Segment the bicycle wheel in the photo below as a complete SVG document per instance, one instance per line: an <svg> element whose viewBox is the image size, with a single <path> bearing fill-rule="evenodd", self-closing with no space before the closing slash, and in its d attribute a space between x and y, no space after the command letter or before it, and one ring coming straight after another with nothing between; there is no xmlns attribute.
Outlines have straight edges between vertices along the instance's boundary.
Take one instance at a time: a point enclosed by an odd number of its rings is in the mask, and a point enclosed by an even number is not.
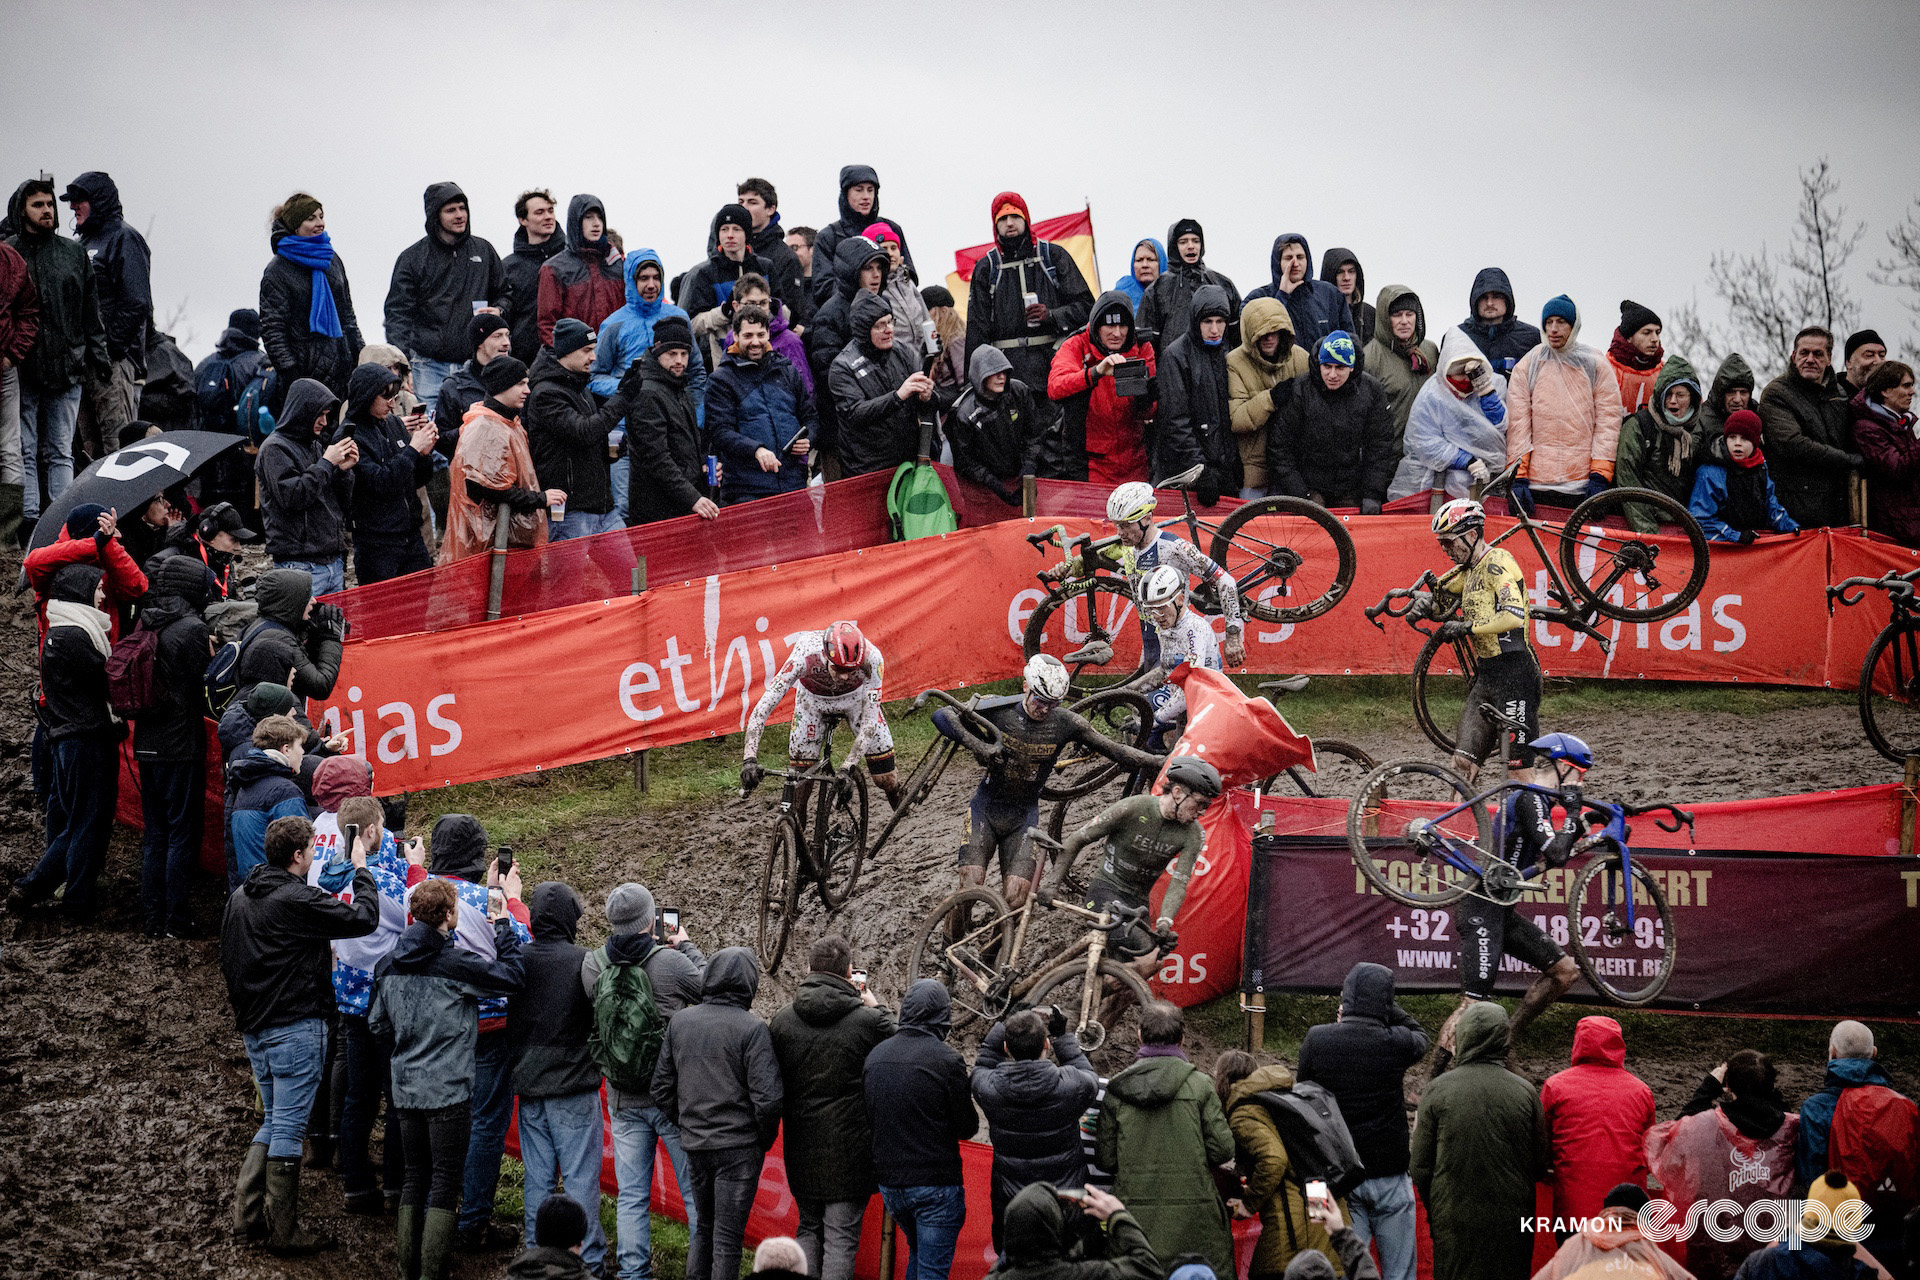
<svg viewBox="0 0 1920 1280"><path fill-rule="evenodd" d="M1310 773L1300 766L1269 777L1262 783L1262 792L1271 792L1281 785L1283 779L1290 780L1303 795L1311 798L1322 797L1351 796L1358 788L1360 783L1376 766L1376 761L1362 748L1342 740L1313 739L1316 769Z"/></svg>
<svg viewBox="0 0 1920 1280"><path fill-rule="evenodd" d="M1412 677L1413 708L1416 720L1424 735L1442 751L1450 754L1456 749L1459 724L1477 668L1477 658L1466 640L1445 640L1436 631L1427 640L1415 662Z"/></svg>
<svg viewBox="0 0 1920 1280"><path fill-rule="evenodd" d="M868 815L868 791L864 773L858 766L838 771L832 778L817 785L814 855L819 897L830 912L841 907L852 895L865 858Z"/></svg>
<svg viewBox="0 0 1920 1280"><path fill-rule="evenodd" d="M1069 587L1042 600L1028 620L1023 636L1024 653L1028 659L1044 652L1062 660L1069 669L1072 688L1083 695L1134 678L1143 668L1141 627L1129 589L1121 579L1103 577ZM1099 642L1111 647L1112 655L1103 665L1084 658L1069 661L1069 655Z"/></svg>
<svg viewBox="0 0 1920 1280"><path fill-rule="evenodd" d="M1568 922L1571 952L1580 970L1594 989L1613 1003L1630 1007L1648 1004L1661 994L1672 975L1677 953L1677 936L1671 910L1659 880L1637 861L1633 865L1634 919L1630 928L1626 920L1621 854L1613 850L1591 858L1580 871L1568 893Z"/></svg>
<svg viewBox="0 0 1920 1280"><path fill-rule="evenodd" d="M1869 741L1880 754L1896 763L1903 763L1909 755L1920 754L1920 628L1895 623L1882 630L1869 649L1862 668L1858 693L1862 724Z"/></svg>
<svg viewBox="0 0 1920 1280"><path fill-rule="evenodd" d="M1005 1014L1012 1001L1003 978L1003 966L1013 947L1016 919L1001 894L989 888L976 887L960 890L940 902L930 914L911 953L909 983L928 977L940 982L949 990L953 1011L953 1023L956 1028L974 1017L990 1023Z"/></svg>
<svg viewBox="0 0 1920 1280"><path fill-rule="evenodd" d="M1086 992L1087 965L1084 959L1063 964L1044 974L1023 998L1027 1006L1060 1005L1083 1050L1092 1053L1109 1044L1124 1045L1130 1039L1137 1044L1139 1012L1154 998L1145 981L1129 966L1103 957L1098 972L1102 980L1094 992Z"/></svg>
<svg viewBox="0 0 1920 1280"><path fill-rule="evenodd" d="M1648 622L1668 618L1686 609L1704 586L1711 556L1704 532L1683 504L1664 494L1648 489L1616 488L1602 492L1577 506L1560 532L1559 557L1566 580L1581 600L1608 618L1631 622ZM1663 526L1678 526L1678 537L1668 533L1655 540L1653 531Z"/></svg>
<svg viewBox="0 0 1920 1280"><path fill-rule="evenodd" d="M1248 502L1236 509L1219 527L1212 540L1211 558L1236 579L1246 612L1254 619L1271 623L1302 622L1324 615L1339 603L1352 584L1357 564L1353 541L1344 524L1320 505L1296 497L1274 496Z"/></svg>
<svg viewBox="0 0 1920 1280"><path fill-rule="evenodd" d="M1383 764L1366 777L1347 813L1347 837L1353 862L1368 882L1387 897L1412 907L1445 906L1465 896L1472 882L1469 874L1440 855L1443 844L1457 858L1477 868L1486 864L1492 829L1485 804L1467 804L1475 794L1465 780L1448 768L1422 761L1404 760ZM1440 822L1437 835L1429 835L1436 817L1465 803L1468 807Z"/></svg>
<svg viewBox="0 0 1920 1280"><path fill-rule="evenodd" d="M770 973L777 969L783 956L797 904L798 874L803 857L798 829L783 816L770 843L760 882L760 896L756 949L764 969Z"/></svg>
<svg viewBox="0 0 1920 1280"><path fill-rule="evenodd" d="M1074 703L1067 709L1087 720L1105 737L1144 751L1153 729L1153 710L1144 696L1129 690L1108 689ZM1091 794L1120 775L1122 767L1077 742L1063 751L1040 797L1044 801L1072 800Z"/></svg>

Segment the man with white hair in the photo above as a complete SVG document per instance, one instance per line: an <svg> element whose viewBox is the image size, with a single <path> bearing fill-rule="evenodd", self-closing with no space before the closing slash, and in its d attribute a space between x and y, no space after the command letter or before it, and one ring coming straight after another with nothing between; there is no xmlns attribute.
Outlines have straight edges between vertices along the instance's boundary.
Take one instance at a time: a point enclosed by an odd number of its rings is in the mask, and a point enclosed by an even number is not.
<svg viewBox="0 0 1920 1280"><path fill-rule="evenodd" d="M1889 1078L1878 1062L1873 1031L1862 1022L1848 1019L1838 1022L1830 1033L1827 1066L1823 1087L1801 1104L1795 1167L1798 1181L1806 1186L1829 1170L1829 1136L1844 1092L1865 1087L1893 1088Z"/></svg>

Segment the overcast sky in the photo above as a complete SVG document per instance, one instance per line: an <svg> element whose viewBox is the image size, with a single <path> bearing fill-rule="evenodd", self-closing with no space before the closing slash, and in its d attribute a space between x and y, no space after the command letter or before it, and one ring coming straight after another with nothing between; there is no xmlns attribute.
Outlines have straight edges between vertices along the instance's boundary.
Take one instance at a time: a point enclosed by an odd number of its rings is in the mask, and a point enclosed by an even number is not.
<svg viewBox="0 0 1920 1280"><path fill-rule="evenodd" d="M1566 290L1582 307L1586 341L1603 344L1625 297L1666 314L1703 287L1711 252L1783 244L1795 209L1797 167L1829 156L1851 215L1870 227L1852 274L1867 316L1896 345L1913 331L1896 295L1869 284L1865 270L1920 187L1912 153L1920 122L1911 64L1920 44L1920 6L1913 3L1334 4L1262 3L673 4L317 3L298 5L0 0L0 181L107 169L153 248L156 309L195 359L209 350L231 307L255 305L271 207L299 187L322 199L367 340L376 339L393 258L422 232L421 190L433 180L457 180L472 198L477 232L510 251L513 198L528 186L598 193L629 247L656 247L676 274L699 255L710 216L748 174L773 181L787 225L832 220L841 164L871 163L882 176L881 210L904 226L926 283L952 270L952 250L990 238L989 196L1016 188L1041 218L1092 205L1104 286L1123 270L1129 245L1188 215L1208 229L1208 262L1247 289L1264 282L1273 235L1298 230L1320 252L1344 244L1361 257L1370 291L1406 282L1427 299L1430 328L1461 319L1476 269L1504 265L1531 320L1547 297Z"/></svg>

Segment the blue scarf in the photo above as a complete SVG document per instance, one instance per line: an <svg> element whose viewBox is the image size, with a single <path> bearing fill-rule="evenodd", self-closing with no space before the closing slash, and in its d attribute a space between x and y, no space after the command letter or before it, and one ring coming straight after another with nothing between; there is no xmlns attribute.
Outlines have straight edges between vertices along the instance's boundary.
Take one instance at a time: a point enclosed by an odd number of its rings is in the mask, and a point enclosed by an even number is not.
<svg viewBox="0 0 1920 1280"><path fill-rule="evenodd" d="M326 273L335 258L329 235L323 233L312 237L288 235L281 238L275 250L278 254L298 266L309 267L312 271L311 299L308 320L310 330L316 334L331 338L343 337L343 332Z"/></svg>

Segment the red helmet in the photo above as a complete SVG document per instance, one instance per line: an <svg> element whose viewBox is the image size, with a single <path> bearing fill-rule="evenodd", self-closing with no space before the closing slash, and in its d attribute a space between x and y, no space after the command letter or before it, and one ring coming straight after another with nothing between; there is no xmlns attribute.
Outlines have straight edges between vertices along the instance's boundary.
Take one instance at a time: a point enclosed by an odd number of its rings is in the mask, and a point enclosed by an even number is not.
<svg viewBox="0 0 1920 1280"><path fill-rule="evenodd" d="M839 621L830 626L825 635L825 651L829 661L833 666L845 670L857 668L865 661L867 653L867 643L856 623L849 621Z"/></svg>

